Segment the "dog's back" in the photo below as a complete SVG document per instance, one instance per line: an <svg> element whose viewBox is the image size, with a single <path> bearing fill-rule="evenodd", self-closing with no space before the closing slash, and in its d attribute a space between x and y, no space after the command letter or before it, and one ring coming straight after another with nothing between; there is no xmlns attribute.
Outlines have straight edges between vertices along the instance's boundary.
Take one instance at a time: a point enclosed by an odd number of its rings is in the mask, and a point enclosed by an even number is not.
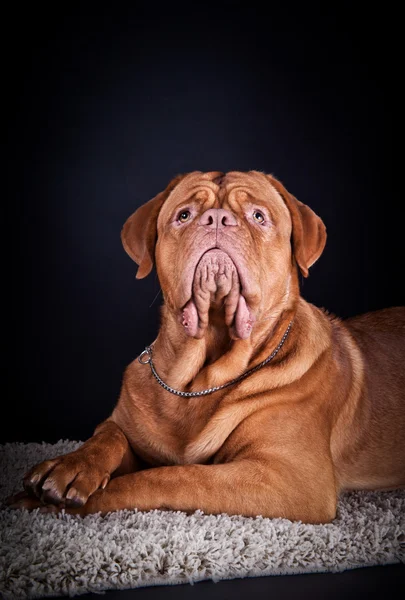
<svg viewBox="0 0 405 600"><path fill-rule="evenodd" d="M344 433L350 448L350 463L342 460L339 470L347 488L366 487L370 489L398 487L399 480L405 486L405 307L396 307L369 313L342 321L341 326L350 333L359 351L359 359L354 367L362 378L361 392L355 400L349 400L349 410L352 414L352 427Z"/></svg>

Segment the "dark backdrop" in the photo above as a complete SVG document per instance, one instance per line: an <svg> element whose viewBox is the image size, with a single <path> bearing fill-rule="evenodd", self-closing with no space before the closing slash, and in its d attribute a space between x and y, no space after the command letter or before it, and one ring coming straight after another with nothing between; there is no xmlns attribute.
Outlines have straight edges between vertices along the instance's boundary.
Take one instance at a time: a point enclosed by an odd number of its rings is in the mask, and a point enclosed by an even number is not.
<svg viewBox="0 0 405 600"><path fill-rule="evenodd" d="M0 441L56 441L61 438L85 439L111 411L118 397L123 369L156 335L161 297L155 273L142 282L135 279L136 268L120 245L120 230L127 217L141 204L159 192L175 174L192 170L261 170L275 174L302 201L309 205L325 220L329 236L325 252L301 288L306 299L343 317L402 303L400 221L396 206L395 133L395 53L381 17L363 11L359 17L347 12L298 15L287 5L284 17L263 13L262 4L229 2L199 3L196 9L150 3L134 3L131 10L78 8L65 4L65 13L27 9L3 22L11 38L7 51L6 122L9 187L8 202L12 215L4 269L11 265L4 294L11 300L10 312L4 312L5 328L11 327L10 362L12 385L5 399Z"/></svg>

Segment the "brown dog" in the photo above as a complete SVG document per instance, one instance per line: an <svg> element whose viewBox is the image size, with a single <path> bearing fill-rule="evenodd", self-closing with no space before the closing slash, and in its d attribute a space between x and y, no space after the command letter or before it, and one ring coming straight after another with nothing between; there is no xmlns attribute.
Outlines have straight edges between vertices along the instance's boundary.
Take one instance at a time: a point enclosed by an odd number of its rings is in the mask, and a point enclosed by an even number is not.
<svg viewBox="0 0 405 600"><path fill-rule="evenodd" d="M325 226L310 208L298 201L274 178L255 171L247 173L194 172L174 179L165 190L135 212L124 225L122 239L125 250L139 266L137 278L148 276L155 261L164 297L161 328L154 344L126 369L120 399L112 414L76 452L36 465L24 479L25 490L10 500L11 506L65 511L80 514L137 508L141 510L164 509L286 518L316 523L334 519L339 491L354 489L390 489L405 486L405 309L393 308L342 321L305 302L299 295L298 268L306 278L310 266L321 256L326 240Z"/></svg>

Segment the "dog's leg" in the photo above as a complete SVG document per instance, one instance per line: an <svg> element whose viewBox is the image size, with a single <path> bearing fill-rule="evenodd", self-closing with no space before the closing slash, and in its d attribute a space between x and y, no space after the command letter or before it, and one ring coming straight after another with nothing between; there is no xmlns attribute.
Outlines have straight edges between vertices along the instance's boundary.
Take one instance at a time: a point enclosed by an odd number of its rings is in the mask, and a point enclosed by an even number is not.
<svg viewBox="0 0 405 600"><path fill-rule="evenodd" d="M97 427L93 436L74 452L48 460L34 466L24 477L23 484L26 491L8 499L7 504L12 505L18 504L23 507L32 508L45 504L50 504L62 507L72 507L84 505L90 496L97 490L106 486L112 476L120 475L135 471L139 466L126 437L122 431L114 422L107 420Z"/></svg>
<svg viewBox="0 0 405 600"><path fill-rule="evenodd" d="M307 522L318 523L331 521L335 517L337 500L333 477L328 476L318 483L312 481L305 485L306 473L299 473L296 477L290 473L285 478L282 472L273 471L269 466L265 469L254 461L242 460L229 463L216 465L200 465L196 464L181 466L158 467L144 470L112 479L105 489L96 491L82 508L66 511L76 514L84 515L99 512L103 514L120 509L137 509L145 511L156 509L191 512L200 509L207 514L241 514L247 516L281 517Z"/></svg>

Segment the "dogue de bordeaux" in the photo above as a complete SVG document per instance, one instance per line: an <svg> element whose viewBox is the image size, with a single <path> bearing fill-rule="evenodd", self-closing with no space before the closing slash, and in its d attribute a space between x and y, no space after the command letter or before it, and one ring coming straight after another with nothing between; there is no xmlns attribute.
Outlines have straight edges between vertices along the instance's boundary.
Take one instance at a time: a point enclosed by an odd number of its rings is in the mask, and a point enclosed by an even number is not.
<svg viewBox="0 0 405 600"><path fill-rule="evenodd" d="M345 490L387 490L405 486L405 307L388 308L343 321L305 301L299 292L299 271L304 277L325 248L326 234L324 223L308 206L295 199L275 177L256 171L244 172L194 172L174 178L163 192L136 210L122 228L122 242L127 253L138 265L137 278L145 278L156 264L164 300L159 331L155 341L126 368L119 400L110 417L96 428L93 436L74 452L36 465L24 478L24 490L8 500L9 506L54 512L63 509L72 514L106 513L122 509L192 511L286 518L309 523L324 523L335 519L339 493Z"/></svg>

